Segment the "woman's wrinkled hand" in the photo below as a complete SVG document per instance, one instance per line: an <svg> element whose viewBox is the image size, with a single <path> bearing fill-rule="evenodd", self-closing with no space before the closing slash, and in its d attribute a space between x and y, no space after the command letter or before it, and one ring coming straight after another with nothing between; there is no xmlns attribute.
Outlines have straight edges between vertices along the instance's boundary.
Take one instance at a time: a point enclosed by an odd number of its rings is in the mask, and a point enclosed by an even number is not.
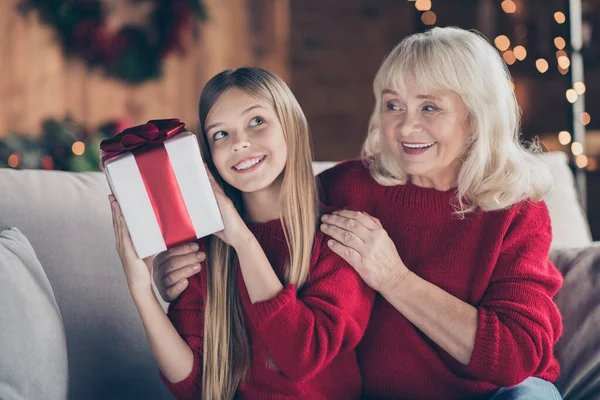
<svg viewBox="0 0 600 400"><path fill-rule="evenodd" d="M363 212L341 210L322 216L321 230L332 238L328 243L329 247L353 267L369 287L380 292L400 282L409 271L402 261L393 242L383 228L379 220Z"/></svg>

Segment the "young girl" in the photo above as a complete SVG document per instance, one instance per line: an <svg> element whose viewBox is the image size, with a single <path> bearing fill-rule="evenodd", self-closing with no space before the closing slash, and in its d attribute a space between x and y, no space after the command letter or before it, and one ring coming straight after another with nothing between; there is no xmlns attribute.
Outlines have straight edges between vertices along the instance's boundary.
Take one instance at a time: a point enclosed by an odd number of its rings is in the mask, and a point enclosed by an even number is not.
<svg viewBox="0 0 600 400"><path fill-rule="evenodd" d="M211 181L224 223L224 230L205 240L176 248L157 256L154 261L156 272L165 273L184 264L201 271L188 279L189 286L171 306L167 319L151 287L151 262L137 259L118 205L111 195L111 202L118 250L133 299L138 309L164 382L178 399L231 399L235 397L254 399L354 399L360 398L361 380L354 349L365 331L375 294L366 286L353 269L328 248L326 237L317 229L321 211L312 170L308 126L299 104L283 81L267 71L257 68L241 68L220 73L208 82L201 95L199 111L202 140L209 170L216 178Z"/></svg>

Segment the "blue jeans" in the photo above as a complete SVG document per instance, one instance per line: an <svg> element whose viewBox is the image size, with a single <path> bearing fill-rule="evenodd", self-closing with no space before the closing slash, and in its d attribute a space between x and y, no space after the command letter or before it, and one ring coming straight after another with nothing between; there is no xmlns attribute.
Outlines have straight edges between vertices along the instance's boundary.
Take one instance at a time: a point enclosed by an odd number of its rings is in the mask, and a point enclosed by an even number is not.
<svg viewBox="0 0 600 400"><path fill-rule="evenodd" d="M521 383L512 387L502 388L493 393L489 400L561 400L562 397L557 388L552 383L542 379L534 377L530 377Z"/></svg>

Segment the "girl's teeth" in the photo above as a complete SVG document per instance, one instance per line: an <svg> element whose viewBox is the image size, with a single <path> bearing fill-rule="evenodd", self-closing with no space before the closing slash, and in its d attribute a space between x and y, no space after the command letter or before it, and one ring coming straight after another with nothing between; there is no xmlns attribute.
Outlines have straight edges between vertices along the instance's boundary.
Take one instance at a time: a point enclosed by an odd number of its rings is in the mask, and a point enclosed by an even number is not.
<svg viewBox="0 0 600 400"><path fill-rule="evenodd" d="M233 167L238 170L242 170L247 169L255 165L263 159L261 158L257 158L249 160L248 160L238 164Z"/></svg>

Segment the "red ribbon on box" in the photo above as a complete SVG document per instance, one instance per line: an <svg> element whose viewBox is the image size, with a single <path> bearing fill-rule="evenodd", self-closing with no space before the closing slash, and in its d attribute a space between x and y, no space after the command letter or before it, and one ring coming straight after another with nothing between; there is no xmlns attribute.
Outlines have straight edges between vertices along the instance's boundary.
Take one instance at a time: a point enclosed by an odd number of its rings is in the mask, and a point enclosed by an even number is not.
<svg viewBox="0 0 600 400"><path fill-rule="evenodd" d="M152 120L145 124L129 128L112 138L106 139L101 142L100 147L103 154L102 161L104 163L119 155L131 152L134 156L167 248L192 240L196 239L196 234L168 155L164 142L168 139L185 130L185 124L178 119L166 119L162 120Z"/></svg>

